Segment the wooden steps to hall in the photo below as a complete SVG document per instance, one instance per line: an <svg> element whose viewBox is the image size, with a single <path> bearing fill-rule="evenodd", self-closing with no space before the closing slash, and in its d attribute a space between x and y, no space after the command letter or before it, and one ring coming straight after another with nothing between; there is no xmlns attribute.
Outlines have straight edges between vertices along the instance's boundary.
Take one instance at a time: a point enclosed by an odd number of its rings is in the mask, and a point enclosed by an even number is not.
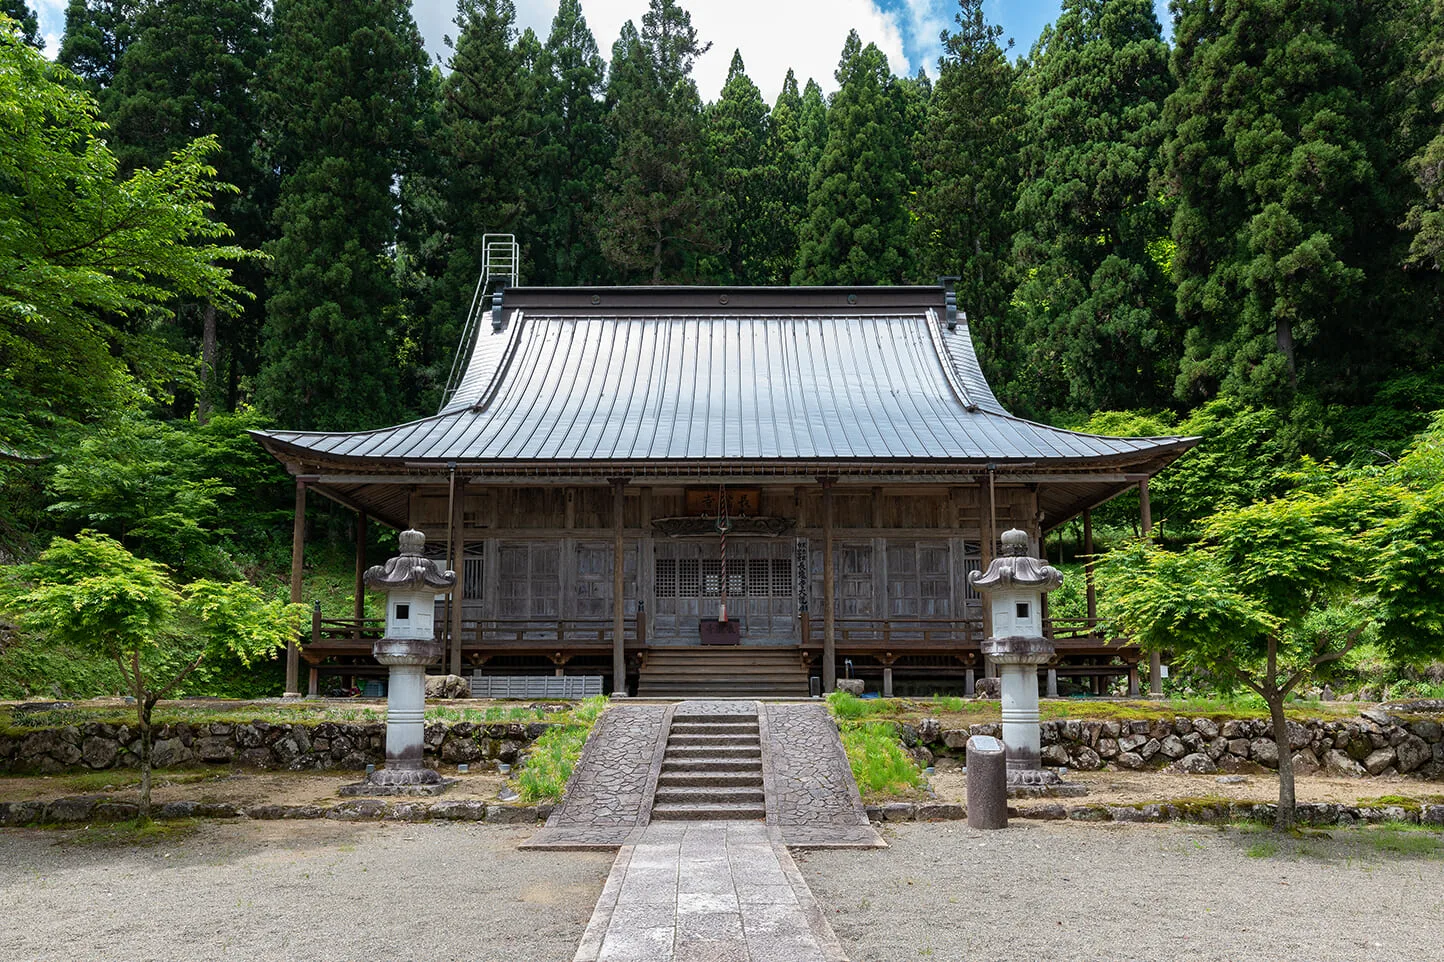
<svg viewBox="0 0 1444 962"><path fill-rule="evenodd" d="M644 667L639 672L637 697L670 698L722 697L727 698L804 698L809 696L809 680L799 651L796 647L774 648L740 646L736 647L655 647L648 650Z"/></svg>
<svg viewBox="0 0 1444 962"><path fill-rule="evenodd" d="M674 714L653 803L652 820L731 820L764 819L766 815L759 726L755 711L747 714L681 713Z"/></svg>

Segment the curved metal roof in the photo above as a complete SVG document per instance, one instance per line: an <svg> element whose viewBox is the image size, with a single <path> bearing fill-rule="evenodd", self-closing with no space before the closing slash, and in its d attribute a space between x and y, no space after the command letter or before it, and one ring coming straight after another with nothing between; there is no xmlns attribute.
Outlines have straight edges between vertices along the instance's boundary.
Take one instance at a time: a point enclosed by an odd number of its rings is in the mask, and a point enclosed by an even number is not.
<svg viewBox="0 0 1444 962"><path fill-rule="evenodd" d="M1067 431L1013 417L1001 407L982 375L965 321L950 331L941 287L913 288L661 288L509 289L495 322L480 331L458 390L437 415L391 428L351 433L265 431L273 445L330 459L417 462L837 462L987 462L1132 461L1190 447L1189 438L1114 438Z"/></svg>

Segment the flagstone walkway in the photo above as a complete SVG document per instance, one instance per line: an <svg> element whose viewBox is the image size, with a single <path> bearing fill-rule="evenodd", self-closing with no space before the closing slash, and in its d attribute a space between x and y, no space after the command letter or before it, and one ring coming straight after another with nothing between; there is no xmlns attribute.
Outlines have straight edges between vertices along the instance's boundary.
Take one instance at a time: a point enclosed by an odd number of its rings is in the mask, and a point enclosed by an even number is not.
<svg viewBox="0 0 1444 962"><path fill-rule="evenodd" d="M527 849L612 850L625 843L637 831L648 823L673 709L665 705L613 705L605 710L588 739L567 786L564 799L550 815L543 829L519 847Z"/></svg>
<svg viewBox="0 0 1444 962"><path fill-rule="evenodd" d="M771 840L765 825L758 821L723 822L657 822L648 826L636 843L621 848L573 962L846 962L842 948L784 846Z"/></svg>
<svg viewBox="0 0 1444 962"><path fill-rule="evenodd" d="M520 847L531 849L620 849L574 962L847 962L841 947L793 862L787 846L814 848L886 847L868 821L836 728L823 705L708 700L683 702L674 706L612 705L599 720L570 779L564 799L542 830ZM749 779L749 804L689 804L676 799L729 797L743 778ZM667 805L653 806L671 737L677 753L670 776ZM765 795L765 808L754 803L759 783Z"/></svg>

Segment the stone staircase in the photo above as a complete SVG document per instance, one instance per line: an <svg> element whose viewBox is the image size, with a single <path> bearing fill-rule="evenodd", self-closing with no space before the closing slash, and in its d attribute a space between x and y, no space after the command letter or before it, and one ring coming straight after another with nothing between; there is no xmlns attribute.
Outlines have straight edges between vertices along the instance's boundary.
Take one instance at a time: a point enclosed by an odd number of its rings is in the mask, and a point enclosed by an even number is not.
<svg viewBox="0 0 1444 962"><path fill-rule="evenodd" d="M733 820L766 819L759 729L755 705L745 713L719 713L688 709L684 703L673 715L651 814L652 820Z"/></svg>
<svg viewBox="0 0 1444 962"><path fill-rule="evenodd" d="M645 663L639 673L637 696L653 698L688 698L711 697L740 698L805 698L809 696L809 682L799 649L795 647L768 647L744 645L735 647L703 647L699 646L653 647L647 651Z"/></svg>

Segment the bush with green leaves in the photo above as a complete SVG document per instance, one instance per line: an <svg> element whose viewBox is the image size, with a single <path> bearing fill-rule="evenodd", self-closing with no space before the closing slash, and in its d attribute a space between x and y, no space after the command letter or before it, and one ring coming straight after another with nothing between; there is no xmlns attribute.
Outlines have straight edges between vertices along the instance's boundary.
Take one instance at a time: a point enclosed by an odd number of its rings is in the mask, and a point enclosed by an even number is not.
<svg viewBox="0 0 1444 962"><path fill-rule="evenodd" d="M1289 744L1283 702L1302 685L1333 670L1364 640L1395 664L1439 658L1444 650L1444 597L1437 589L1444 575L1444 471L1444 421L1442 417L1387 474L1348 474L1306 464L1307 483L1285 496L1218 511L1203 523L1203 540L1175 553L1147 540L1136 540L1107 555L1100 565L1105 615L1120 633L1148 650L1171 650L1177 666L1208 674L1224 692L1243 686L1257 693L1268 705L1277 743ZM1280 799L1277 826L1292 828L1295 801L1291 755L1279 755Z"/></svg>
<svg viewBox="0 0 1444 962"><path fill-rule="evenodd" d="M8 568L0 588L0 609L13 616L21 627L115 665L135 705L140 737L140 815L146 819L150 809L152 717L157 702L177 694L206 660L225 654L245 666L273 656L298 634L309 616L304 606L268 601L260 590L246 583L199 580L178 587L163 564L137 557L109 536L84 531L74 539L55 539L35 563Z"/></svg>

